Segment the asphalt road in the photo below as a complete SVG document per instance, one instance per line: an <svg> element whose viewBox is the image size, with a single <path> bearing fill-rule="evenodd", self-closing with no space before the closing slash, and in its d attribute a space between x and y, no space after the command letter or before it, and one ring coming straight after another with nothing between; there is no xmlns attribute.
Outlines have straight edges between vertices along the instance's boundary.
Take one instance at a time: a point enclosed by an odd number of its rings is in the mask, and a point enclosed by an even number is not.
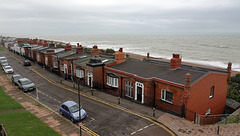
<svg viewBox="0 0 240 136"><path fill-rule="evenodd" d="M109 106L91 99L81 96L81 104L87 112L88 116L83 122L84 126L90 129L96 133L103 136L113 136L136 135L143 135L154 136L158 135L163 136L170 136L170 134L164 129L143 118L140 117ZM10 55L16 56L18 59L23 61L25 59L17 55L7 51L5 52L1 51L1 56L7 57L8 61L13 68L15 72L14 74L19 74L29 79L37 85L39 101L49 107L54 111L58 112L60 105L64 102L68 100L72 100L78 103L78 95L75 93L52 84L46 80L30 70L29 68L25 67L19 62L14 58ZM27 92L27 94L35 98L36 98L36 90L31 92ZM34 63L31 68L37 67Z"/></svg>

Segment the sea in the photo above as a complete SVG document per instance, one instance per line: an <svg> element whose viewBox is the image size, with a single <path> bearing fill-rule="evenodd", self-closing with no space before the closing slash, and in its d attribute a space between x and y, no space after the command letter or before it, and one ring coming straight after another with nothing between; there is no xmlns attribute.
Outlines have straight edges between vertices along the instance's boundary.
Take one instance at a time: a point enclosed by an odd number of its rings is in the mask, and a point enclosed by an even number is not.
<svg viewBox="0 0 240 136"><path fill-rule="evenodd" d="M116 52L121 46L125 52L133 53L146 56L149 51L151 57L154 57L167 59L171 59L173 53L178 53L182 56L182 61L187 62L216 67L223 68L227 68L228 62L232 62L232 70L236 71L240 71L240 35L64 35L42 34L10 34L8 35L2 35L4 36L23 37L43 39L51 40L60 41L68 43L69 42L75 46L79 42L82 46L92 48L93 45L98 45L98 49L108 49L106 48L114 49Z"/></svg>

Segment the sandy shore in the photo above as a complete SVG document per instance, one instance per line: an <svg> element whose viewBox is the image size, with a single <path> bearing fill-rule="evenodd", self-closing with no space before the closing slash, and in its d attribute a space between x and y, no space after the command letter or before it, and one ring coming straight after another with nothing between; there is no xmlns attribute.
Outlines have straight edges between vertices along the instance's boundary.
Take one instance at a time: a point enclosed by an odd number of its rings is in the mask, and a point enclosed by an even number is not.
<svg viewBox="0 0 240 136"><path fill-rule="evenodd" d="M227 70L227 64L225 69L217 67L211 66L203 65L192 63L186 62L182 62L182 64L184 64L189 65L202 67L207 68L217 69L225 71ZM126 52L126 54L128 54L130 58L136 58L134 59L144 60L142 59L148 57L146 56L148 55L144 56L132 53ZM171 61L167 59L159 58L151 57L151 53L150 55L150 59L158 60L163 61L169 62ZM239 71L232 71L231 76L233 76L239 73L240 73Z"/></svg>

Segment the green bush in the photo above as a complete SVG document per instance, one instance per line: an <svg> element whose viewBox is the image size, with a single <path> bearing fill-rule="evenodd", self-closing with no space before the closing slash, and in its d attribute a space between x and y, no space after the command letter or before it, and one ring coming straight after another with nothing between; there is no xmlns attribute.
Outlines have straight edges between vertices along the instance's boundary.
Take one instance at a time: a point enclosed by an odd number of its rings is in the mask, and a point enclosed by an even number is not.
<svg viewBox="0 0 240 136"><path fill-rule="evenodd" d="M91 51L91 48L84 48L84 51Z"/></svg>
<svg viewBox="0 0 240 136"><path fill-rule="evenodd" d="M233 76L231 79L230 83L228 87L227 98L233 99L234 100L238 102L240 102L240 74L236 74L238 75Z"/></svg>
<svg viewBox="0 0 240 136"><path fill-rule="evenodd" d="M111 54L115 53L116 52L112 49L106 49L106 53Z"/></svg>

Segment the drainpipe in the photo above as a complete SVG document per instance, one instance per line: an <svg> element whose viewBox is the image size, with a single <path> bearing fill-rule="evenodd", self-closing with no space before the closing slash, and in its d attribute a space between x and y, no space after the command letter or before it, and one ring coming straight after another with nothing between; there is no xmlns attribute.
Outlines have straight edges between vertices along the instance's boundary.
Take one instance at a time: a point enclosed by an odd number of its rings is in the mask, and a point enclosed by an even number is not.
<svg viewBox="0 0 240 136"><path fill-rule="evenodd" d="M121 75L121 85L120 83L121 87L121 97L123 97L122 94L122 81L123 77Z"/></svg>
<svg viewBox="0 0 240 136"><path fill-rule="evenodd" d="M73 60L71 60L71 67L72 69L71 70L72 80L73 82Z"/></svg>
<svg viewBox="0 0 240 136"><path fill-rule="evenodd" d="M155 109L155 102L156 98L155 100L156 94L156 84L157 83L153 82L154 86L154 95L153 106Z"/></svg>
<svg viewBox="0 0 240 136"><path fill-rule="evenodd" d="M103 84L102 91L106 90L105 89L104 78L104 64L102 67L103 74L102 75L102 86Z"/></svg>

